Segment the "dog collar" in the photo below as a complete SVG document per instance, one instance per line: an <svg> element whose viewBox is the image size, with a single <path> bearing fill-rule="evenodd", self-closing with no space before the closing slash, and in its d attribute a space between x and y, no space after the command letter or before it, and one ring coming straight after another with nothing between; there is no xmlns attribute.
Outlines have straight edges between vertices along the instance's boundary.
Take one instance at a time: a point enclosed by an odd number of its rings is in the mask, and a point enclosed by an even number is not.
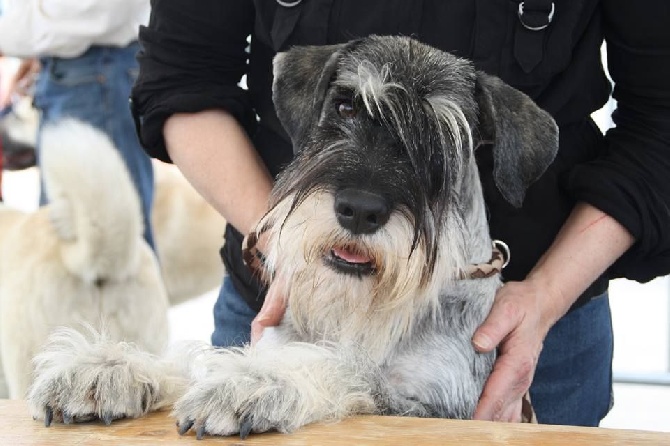
<svg viewBox="0 0 670 446"><path fill-rule="evenodd" d="M459 276L460 280L488 278L501 272L509 263L511 257L508 245L499 240L494 240L492 243L492 254L491 258L488 262L470 265L462 270Z"/></svg>
<svg viewBox="0 0 670 446"><path fill-rule="evenodd" d="M254 231L249 232L247 236L244 237L242 244L242 255L244 263L251 271L254 276L261 278L262 281L266 283L269 282L265 278L263 272L263 266L265 265L266 259L265 255L258 249L257 245L259 237L266 229L265 228L258 232Z"/></svg>

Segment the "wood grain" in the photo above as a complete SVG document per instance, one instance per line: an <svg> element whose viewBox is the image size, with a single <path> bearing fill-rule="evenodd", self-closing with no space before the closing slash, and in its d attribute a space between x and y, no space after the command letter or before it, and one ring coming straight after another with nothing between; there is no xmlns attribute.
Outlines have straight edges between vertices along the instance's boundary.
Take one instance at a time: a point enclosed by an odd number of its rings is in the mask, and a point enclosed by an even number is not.
<svg viewBox="0 0 670 446"><path fill-rule="evenodd" d="M182 436L178 435L174 421L167 411L152 414L142 419L116 421L110 426L95 422L73 425L53 425L48 428L30 417L25 401L0 400L0 445L14 446L33 445L45 446L62 445L110 446L117 445L176 445L183 446L208 444L245 446L266 445L285 445L294 446L317 445L408 445L415 446L434 445L481 446L510 445L574 446L591 445L651 445L655 446L670 445L670 433L607 429L494 423L489 422L368 416L356 417L334 424L317 424L305 427L291 434L271 433L251 436L243 441L237 437L223 438L208 437L203 441L197 441L192 433Z"/></svg>

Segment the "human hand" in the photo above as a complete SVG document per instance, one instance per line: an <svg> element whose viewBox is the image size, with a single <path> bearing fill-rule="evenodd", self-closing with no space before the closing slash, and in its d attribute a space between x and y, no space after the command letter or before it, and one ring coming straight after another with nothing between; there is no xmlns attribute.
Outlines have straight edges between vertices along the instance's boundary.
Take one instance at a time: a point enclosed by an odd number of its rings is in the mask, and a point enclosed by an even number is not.
<svg viewBox="0 0 670 446"><path fill-rule="evenodd" d="M25 96L29 94L39 69L39 62L34 59L27 59L19 60L15 58L0 58L0 108L4 108L10 104L16 96Z"/></svg>
<svg viewBox="0 0 670 446"><path fill-rule="evenodd" d="M279 325L284 316L286 309L286 288L285 284L281 278L276 278L269 287L262 308L251 324L251 343L252 345L259 341L265 328L272 327Z"/></svg>
<svg viewBox="0 0 670 446"><path fill-rule="evenodd" d="M286 283L281 274L275 273L271 283L269 285L263 305L261 309L252 322L251 327L251 344L254 345L259 341L265 328L277 326L281 323L286 310L287 290ZM245 263L258 274L264 274L261 270L265 261L265 256L264 254L268 239L268 235L267 231L262 231L258 233L254 231L245 238L243 245L243 250L245 250Z"/></svg>
<svg viewBox="0 0 670 446"><path fill-rule="evenodd" d="M550 290L529 278L522 282L508 282L498 292L490 314L473 336L473 344L478 352L489 352L499 346L499 353L492 372L485 385L473 418L480 420L515 422L521 422L522 398L530 387L542 347L543 341L556 319L553 312L553 300Z"/></svg>
<svg viewBox="0 0 670 446"><path fill-rule="evenodd" d="M40 63L38 59L23 59L20 64L14 79L15 88L14 89L14 93L21 96L28 96L32 94L32 91L40 69Z"/></svg>

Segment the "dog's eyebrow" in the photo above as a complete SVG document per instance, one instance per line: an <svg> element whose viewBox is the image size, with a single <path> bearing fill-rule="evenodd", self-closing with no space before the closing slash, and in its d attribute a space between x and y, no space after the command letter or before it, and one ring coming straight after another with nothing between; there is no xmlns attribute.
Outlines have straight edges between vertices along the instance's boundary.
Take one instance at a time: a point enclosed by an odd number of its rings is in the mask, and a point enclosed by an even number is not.
<svg viewBox="0 0 670 446"><path fill-rule="evenodd" d="M438 124L446 124L448 132L453 141L454 147L458 150L464 147L462 143L466 143L466 148L472 149L473 145L473 141L472 130L467 118L460 105L455 101L444 95L438 94L431 94L424 96L425 103L436 116Z"/></svg>
<svg viewBox="0 0 670 446"><path fill-rule="evenodd" d="M391 64L386 63L379 68L367 60L361 60L353 56L350 63L345 64L334 82L334 85L355 91L357 95L361 97L369 114L372 116L382 113L382 103L391 106L393 101L388 96L389 92L394 89L406 91L406 88L401 84L392 80Z"/></svg>
<svg viewBox="0 0 670 446"><path fill-rule="evenodd" d="M381 104L386 103L389 107L392 101L387 95L393 89L399 89L406 92L405 87L396 82L392 81L391 66L387 63L382 66L380 70L371 63L361 62L358 66L358 90L369 113L374 117L373 104L380 115L382 113Z"/></svg>

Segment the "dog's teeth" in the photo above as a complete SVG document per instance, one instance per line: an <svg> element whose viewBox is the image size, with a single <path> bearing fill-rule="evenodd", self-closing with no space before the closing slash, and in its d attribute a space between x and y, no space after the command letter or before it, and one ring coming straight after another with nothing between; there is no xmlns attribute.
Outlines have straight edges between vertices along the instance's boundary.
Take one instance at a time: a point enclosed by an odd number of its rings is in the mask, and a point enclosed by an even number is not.
<svg viewBox="0 0 670 446"><path fill-rule="evenodd" d="M50 427L51 424L53 419L53 410L50 406L46 406L45 411L45 417L44 424L45 422L45 427Z"/></svg>

